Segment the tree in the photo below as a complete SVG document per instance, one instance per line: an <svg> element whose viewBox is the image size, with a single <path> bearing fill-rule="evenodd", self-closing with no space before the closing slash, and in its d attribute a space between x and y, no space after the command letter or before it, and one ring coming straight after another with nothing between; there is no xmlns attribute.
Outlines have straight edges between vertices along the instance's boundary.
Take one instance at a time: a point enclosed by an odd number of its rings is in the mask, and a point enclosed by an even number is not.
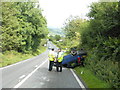
<svg viewBox="0 0 120 90"><path fill-rule="evenodd" d="M18 17L13 16L17 13L18 13L16 9L14 8L12 7L14 7L14 3L12 1L11 3L7 2L3 2L2 5L2 17L3 15L2 20L2 34L1 32L2 40L2 51L8 50L12 50L14 48L15 49L19 47L20 46L21 34L20 36L18 32L20 31L19 30L19 22L17 18Z"/></svg>
<svg viewBox="0 0 120 90"><path fill-rule="evenodd" d="M15 50L21 52L25 52L30 51L30 50L35 52L38 48L41 42L41 39L46 38L46 37L48 33L47 27L47 23L45 17L43 17L41 9L35 8L35 5L37 4L30 2L23 2L25 3L19 2L6 2L2 3L2 9L3 7L2 14L3 18L2 23L2 49L3 51L10 50Z"/></svg>
<svg viewBox="0 0 120 90"><path fill-rule="evenodd" d="M58 41L62 38L61 37L60 35L55 35L55 37L54 37L56 41Z"/></svg>

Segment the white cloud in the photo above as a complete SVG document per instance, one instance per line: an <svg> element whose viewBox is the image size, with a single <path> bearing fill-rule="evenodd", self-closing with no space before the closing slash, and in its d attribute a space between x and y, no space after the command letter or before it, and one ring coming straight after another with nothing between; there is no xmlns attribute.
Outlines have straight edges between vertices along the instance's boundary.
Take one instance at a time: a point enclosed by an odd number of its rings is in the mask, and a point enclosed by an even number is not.
<svg viewBox="0 0 120 90"><path fill-rule="evenodd" d="M75 16L82 16L84 18L86 14L87 13L89 12L88 5L90 5L91 2L97 1L99 0L39 0L40 6L44 11L43 10L43 15L46 17L48 25L49 26L55 27L59 27L60 28L63 24L64 22L70 15Z"/></svg>

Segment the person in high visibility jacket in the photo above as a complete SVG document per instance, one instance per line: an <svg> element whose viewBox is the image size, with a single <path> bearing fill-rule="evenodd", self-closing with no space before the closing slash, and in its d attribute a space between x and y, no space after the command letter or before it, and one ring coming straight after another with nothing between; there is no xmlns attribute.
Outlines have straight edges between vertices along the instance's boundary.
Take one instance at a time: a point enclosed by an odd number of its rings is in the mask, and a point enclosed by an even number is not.
<svg viewBox="0 0 120 90"><path fill-rule="evenodd" d="M48 55L49 57L49 71L51 71L54 64L55 57L55 53L53 48L49 53Z"/></svg>
<svg viewBox="0 0 120 90"><path fill-rule="evenodd" d="M57 63L56 68L57 72L62 72L62 62L64 55L64 53L60 50L62 49L58 49L57 58L56 56ZM60 71L59 69L60 67Z"/></svg>

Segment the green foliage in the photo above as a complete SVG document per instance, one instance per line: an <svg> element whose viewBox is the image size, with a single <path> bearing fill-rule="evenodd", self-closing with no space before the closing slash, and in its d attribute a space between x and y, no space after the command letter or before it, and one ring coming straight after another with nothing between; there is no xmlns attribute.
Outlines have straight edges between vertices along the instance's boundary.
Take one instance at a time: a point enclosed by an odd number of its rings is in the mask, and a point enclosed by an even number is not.
<svg viewBox="0 0 120 90"><path fill-rule="evenodd" d="M120 38L119 40L120 34L120 22L119 24L120 17L118 17L120 13L119 8L119 3L117 2L111 2L109 3L94 3L90 6L91 10L89 14L88 15L91 19L87 22L88 24L88 26L84 28L84 27L81 29L85 29L81 32L81 42L80 47L82 47L82 46L88 50L88 56L86 62L86 67L87 65L89 69L93 71L95 75L96 75L100 78L108 83L114 88L120 88L119 82L120 84L120 79L119 77L120 73L119 66L118 66L120 62L119 57L120 59L119 51L120 53Z"/></svg>
<svg viewBox="0 0 120 90"><path fill-rule="evenodd" d="M30 54L25 54L19 53L16 51L6 51L6 53L5 51L3 55L1 52L0 59L0 67L2 67L13 64L20 61L28 59L34 56Z"/></svg>
<svg viewBox="0 0 120 90"><path fill-rule="evenodd" d="M95 31L93 32L96 32L105 36L119 37L120 35L120 26L119 28L120 22L119 23L120 19L120 13L119 8L120 8L119 4L120 2L111 2L107 3L103 2L101 3L94 3L90 6L91 10L89 14L87 15L92 19L90 20L91 26L90 24L91 28Z"/></svg>
<svg viewBox="0 0 120 90"><path fill-rule="evenodd" d="M63 48L63 41L64 37L63 39L60 35L51 36L53 35L49 36L49 40L53 42L53 43L57 45L57 47L62 48ZM62 40L62 41L61 42L61 40Z"/></svg>
<svg viewBox="0 0 120 90"><path fill-rule="evenodd" d="M53 35L49 36L49 40L52 41L59 42L60 39L61 41L61 36L59 35L51 36Z"/></svg>
<svg viewBox="0 0 120 90"><path fill-rule="evenodd" d="M2 28L1 26L2 30L2 35L1 33L2 39L2 50L5 51L7 47L8 50L10 50L16 47L18 47L21 45L19 43L21 36L16 33L19 31L18 26L19 28L19 23L17 19L18 18L14 16L15 12L18 13L16 9L12 7L14 3L2 3L2 17L3 15L2 20Z"/></svg>
<svg viewBox="0 0 120 90"><path fill-rule="evenodd" d="M55 35L55 37L54 37L56 41L58 41L62 38L61 37L60 35Z"/></svg>
<svg viewBox="0 0 120 90"><path fill-rule="evenodd" d="M85 84L86 86L87 84L87 88L89 88L91 90L90 88L93 88L91 89L96 88L103 88L101 89L106 88L110 88L112 87L108 84L110 83L107 83L94 75L94 73L87 68L83 67L76 67L75 70L77 74L81 77Z"/></svg>
<svg viewBox="0 0 120 90"><path fill-rule="evenodd" d="M63 45L70 46L67 48L75 47L75 45L79 48L84 48L86 49L88 53L88 57L86 59L86 63L85 61L86 67L87 67L92 71L93 71L96 76L110 84L112 87L113 88L120 88L120 77L119 79L120 74L120 70L118 65L120 64L120 54L119 56L120 50L120 9L120 2L100 2L96 3L92 3L90 7L90 11L88 14L89 20L83 20L78 17L70 17L66 22L64 25L65 25L63 28L66 33L65 42L67 42L68 43ZM75 42L79 42L78 44ZM78 45L79 43L79 46L77 46ZM77 33L79 34L76 34Z"/></svg>
<svg viewBox="0 0 120 90"><path fill-rule="evenodd" d="M65 33L65 37L62 38L62 42L57 43L56 41L57 46L64 49L69 48L67 49L78 46L79 44L80 37L79 39L80 35L80 32L79 34L80 27L84 26L82 24L85 20L78 18L80 17L75 17L71 16L65 21L64 27L61 29L63 29Z"/></svg>
<svg viewBox="0 0 120 90"><path fill-rule="evenodd" d="M2 24L2 51L4 52L8 50L15 50L19 52L27 53L31 52L36 52L39 47L41 43L41 39L47 38L46 37L48 33L46 20L42 15L42 10L37 8L35 8L36 4L31 2L23 2L25 3L19 2L2 2L2 17L3 15Z"/></svg>
<svg viewBox="0 0 120 90"><path fill-rule="evenodd" d="M93 72L95 72L93 73L101 79L105 81L110 84L113 88L119 88L119 85L118 84L120 79L119 76L120 75L119 68L119 63L117 62L111 61L111 59L104 59L103 60L104 56L100 58L101 57L98 57L97 53L94 52L94 50L91 50L91 52L89 52L89 56L87 58L85 62L87 67Z"/></svg>
<svg viewBox="0 0 120 90"><path fill-rule="evenodd" d="M37 50L37 51L33 53L34 52L29 52L26 54L25 54L15 51L11 50L13 51L7 51L3 53L0 53L0 67L2 67L16 63L20 61L22 61L33 57L44 52L46 49L46 47L42 46L40 46Z"/></svg>
<svg viewBox="0 0 120 90"><path fill-rule="evenodd" d="M66 21L64 25L63 30L65 31L66 37L67 38L73 40L77 38L78 34L77 33L79 32L81 25L82 22L84 22L84 20L79 18L80 17L76 17L70 16Z"/></svg>

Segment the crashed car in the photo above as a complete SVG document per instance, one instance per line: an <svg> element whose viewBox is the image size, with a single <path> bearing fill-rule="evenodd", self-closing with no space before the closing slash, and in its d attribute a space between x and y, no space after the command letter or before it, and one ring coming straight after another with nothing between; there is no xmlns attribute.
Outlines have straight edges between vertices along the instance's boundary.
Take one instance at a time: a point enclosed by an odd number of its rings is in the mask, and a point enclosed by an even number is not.
<svg viewBox="0 0 120 90"><path fill-rule="evenodd" d="M74 50L72 50L71 53L65 56L64 57L62 63L63 66L69 68L73 68L77 66L81 66L79 65L84 66L84 62L86 55L87 57L87 52L86 52L82 49L78 51Z"/></svg>

